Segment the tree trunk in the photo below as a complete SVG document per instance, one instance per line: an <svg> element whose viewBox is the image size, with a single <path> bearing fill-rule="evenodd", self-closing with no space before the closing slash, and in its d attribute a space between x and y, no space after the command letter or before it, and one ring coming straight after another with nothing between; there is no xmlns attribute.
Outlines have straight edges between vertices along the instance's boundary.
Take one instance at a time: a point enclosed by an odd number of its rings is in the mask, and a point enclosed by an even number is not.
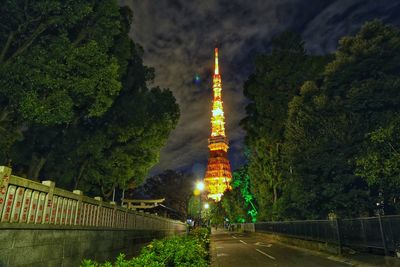
<svg viewBox="0 0 400 267"><path fill-rule="evenodd" d="M102 194L104 199L109 199L110 197L113 193L114 187L115 189L115 184L114 184L111 190L107 192L105 191L103 186L101 186L101 188Z"/></svg>
<svg viewBox="0 0 400 267"><path fill-rule="evenodd" d="M6 43L3 48L0 55L0 64L3 63L4 59L5 58L10 46L11 46L11 44L14 38L15 34L15 32L11 32L8 37Z"/></svg>
<svg viewBox="0 0 400 267"><path fill-rule="evenodd" d="M74 190L78 189L79 183L81 179L83 173L86 168L87 164L88 164L88 160L87 159L83 161L80 166L79 169L78 173L75 179Z"/></svg>
<svg viewBox="0 0 400 267"><path fill-rule="evenodd" d="M277 189L275 185L273 187L273 204L276 204L278 196L277 195Z"/></svg>
<svg viewBox="0 0 400 267"><path fill-rule="evenodd" d="M40 156L36 153L33 153L31 159L28 171L28 179L34 180L35 181L39 181L39 174L43 167L47 159L47 157Z"/></svg>

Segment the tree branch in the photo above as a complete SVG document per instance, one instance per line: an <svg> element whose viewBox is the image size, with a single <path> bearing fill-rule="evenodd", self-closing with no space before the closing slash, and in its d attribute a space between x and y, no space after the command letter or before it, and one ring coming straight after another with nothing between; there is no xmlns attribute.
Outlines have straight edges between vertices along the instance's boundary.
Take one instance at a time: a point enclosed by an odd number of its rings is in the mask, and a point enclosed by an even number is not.
<svg viewBox="0 0 400 267"><path fill-rule="evenodd" d="M4 46L0 55L0 64L3 63L5 56L6 55L13 40L15 35L15 32L10 32L9 36L8 37L5 45Z"/></svg>
<svg viewBox="0 0 400 267"><path fill-rule="evenodd" d="M22 24L18 26L16 31L11 31L5 45L2 50L1 54L0 55L0 64L4 63L6 56L7 55L10 48L13 40L14 40L15 36L19 34L24 30L32 23L38 22L43 18L40 16L38 17L33 19ZM45 30L45 29L37 33L38 30L43 23L40 23L38 27L33 33L31 37L27 40L29 41L25 43L24 46L27 45L27 47L23 47L24 51L34 40L37 36ZM7 59L7 61L12 58L14 55ZM18 48L17 51L13 54L17 53L18 56ZM30 42L29 40L30 38L31 40Z"/></svg>
<svg viewBox="0 0 400 267"><path fill-rule="evenodd" d="M39 25L28 40L18 49L8 58L6 62L8 62L12 59L23 53L26 49L30 47L31 45L41 33L43 33L51 23L47 22L49 23L40 23Z"/></svg>

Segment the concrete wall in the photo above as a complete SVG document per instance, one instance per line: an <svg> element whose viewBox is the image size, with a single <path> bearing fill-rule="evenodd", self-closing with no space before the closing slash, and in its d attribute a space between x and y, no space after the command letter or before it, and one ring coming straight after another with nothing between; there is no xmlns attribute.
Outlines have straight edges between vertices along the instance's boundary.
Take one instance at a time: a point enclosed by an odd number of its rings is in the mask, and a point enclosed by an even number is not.
<svg viewBox="0 0 400 267"><path fill-rule="evenodd" d="M324 252L332 254L340 254L340 251L338 246L334 244L332 244L325 242L313 241L309 240L305 240L298 238L281 235L277 234L267 233L263 233L257 232L256 235L267 237L278 242L284 243L290 245L298 247L306 248L312 250Z"/></svg>
<svg viewBox="0 0 400 267"><path fill-rule="evenodd" d="M236 224L236 226L235 224L236 230L240 231L251 232L255 232L255 224L253 223L244 223L240 224Z"/></svg>
<svg viewBox="0 0 400 267"><path fill-rule="evenodd" d="M182 231L172 230L137 230L115 229L87 229L79 227L75 228L55 229L47 228L43 226L39 229L26 229L14 227L5 229L4 225L0 229L0 267L38 266L43 267L49 266L60 267L78 267L83 259L93 259L100 262L107 260L112 260L122 252L128 257L132 257L140 251L141 247L155 238L159 238L173 234L182 233Z"/></svg>

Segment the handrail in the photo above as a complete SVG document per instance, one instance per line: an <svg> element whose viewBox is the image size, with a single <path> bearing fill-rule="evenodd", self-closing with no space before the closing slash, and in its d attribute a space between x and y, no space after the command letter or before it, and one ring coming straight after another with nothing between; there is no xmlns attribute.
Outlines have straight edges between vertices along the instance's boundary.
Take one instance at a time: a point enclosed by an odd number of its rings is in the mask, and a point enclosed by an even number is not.
<svg viewBox="0 0 400 267"><path fill-rule="evenodd" d="M181 231L185 231L185 223L154 215L127 209L129 208L119 206L114 202L104 202L101 197L92 198L84 195L79 189L72 192L60 188L56 188L54 181L44 181L41 183L13 175L10 167L0 166L0 226L8 226L12 224L32 225L58 225L64 228L70 226L123 229L175 230Z"/></svg>

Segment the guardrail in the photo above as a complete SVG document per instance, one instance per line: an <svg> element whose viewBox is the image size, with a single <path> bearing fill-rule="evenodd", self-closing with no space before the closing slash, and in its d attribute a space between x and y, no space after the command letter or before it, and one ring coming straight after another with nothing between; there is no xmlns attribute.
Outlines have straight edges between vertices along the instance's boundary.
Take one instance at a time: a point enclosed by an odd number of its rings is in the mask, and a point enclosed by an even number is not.
<svg viewBox="0 0 400 267"><path fill-rule="evenodd" d="M280 235L314 241L324 242L336 245L341 249L342 246L381 249L388 255L394 252L400 252L400 215L394 215L390 216L383 216L335 220L314 220L292 221L265 222L241 224L240 228L245 231L265 232L278 234Z"/></svg>
<svg viewBox="0 0 400 267"><path fill-rule="evenodd" d="M83 195L79 189L72 192L55 187L54 181L44 181L41 183L19 177L12 175L11 168L0 166L0 224L7 225L15 224L38 225L48 224L51 225L92 227L122 229L171 230L180 231L184 231L186 227L184 223L150 214L135 211L119 206L114 202L107 203L103 201L101 197L91 198Z"/></svg>

